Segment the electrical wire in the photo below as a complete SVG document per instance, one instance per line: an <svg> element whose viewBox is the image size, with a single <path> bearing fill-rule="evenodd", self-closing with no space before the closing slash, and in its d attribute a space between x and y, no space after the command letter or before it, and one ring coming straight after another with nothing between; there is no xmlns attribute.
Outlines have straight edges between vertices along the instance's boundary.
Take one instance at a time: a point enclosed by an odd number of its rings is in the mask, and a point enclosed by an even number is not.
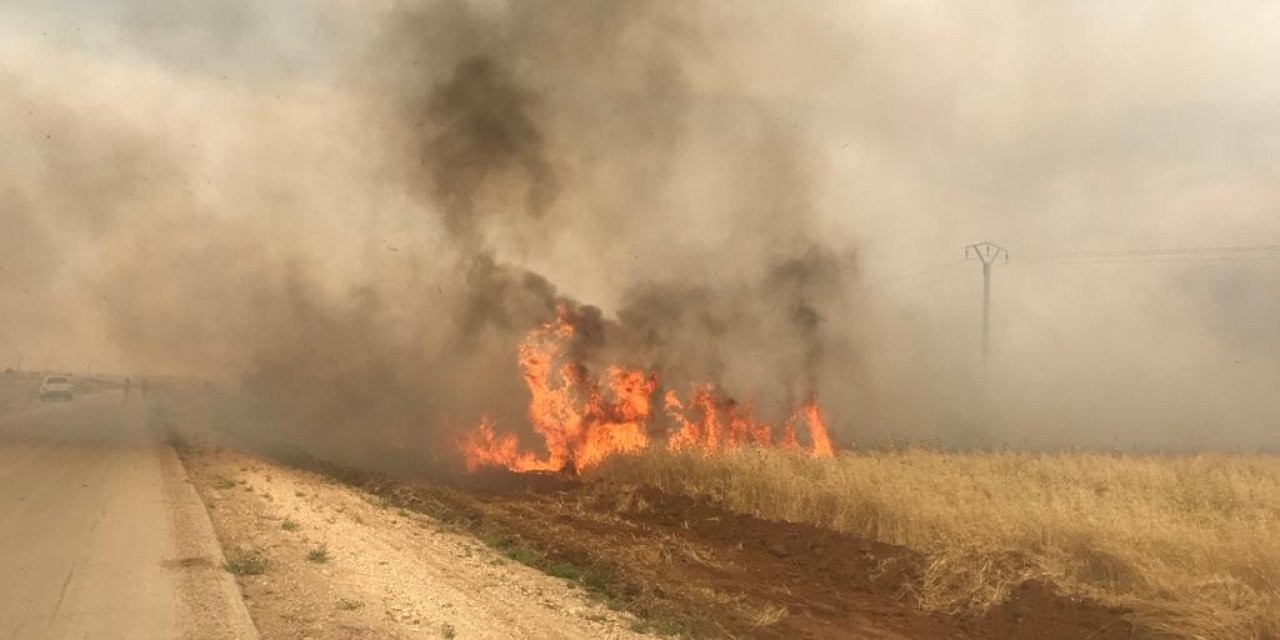
<svg viewBox="0 0 1280 640"><path fill-rule="evenodd" d="M1168 248L1156 249L1128 249L1076 251L1053 254L1033 255L1018 261L1027 264L1067 264L1096 263L1111 264L1149 262L1170 262L1234 260L1252 260L1280 258L1280 244L1261 244L1259 245L1242 245Z"/></svg>
<svg viewBox="0 0 1280 640"><path fill-rule="evenodd" d="M943 275L949 275L943 272L965 264L965 260L954 260L943 263L939 263L920 269L906 273L875 280L862 285L861 288L872 291L883 289L913 281L917 284L934 281Z"/></svg>
<svg viewBox="0 0 1280 640"><path fill-rule="evenodd" d="M1028 257L1016 257L1008 261L1009 266L1117 265L1126 264L1209 262L1252 262L1280 259L1280 244L1261 244L1257 245L1239 245L1145 249L1089 250L1058 253L1034 254ZM880 290L904 284L921 284L935 281L955 268L971 260L954 260L932 265L913 271L872 281L862 285L861 289L872 291Z"/></svg>

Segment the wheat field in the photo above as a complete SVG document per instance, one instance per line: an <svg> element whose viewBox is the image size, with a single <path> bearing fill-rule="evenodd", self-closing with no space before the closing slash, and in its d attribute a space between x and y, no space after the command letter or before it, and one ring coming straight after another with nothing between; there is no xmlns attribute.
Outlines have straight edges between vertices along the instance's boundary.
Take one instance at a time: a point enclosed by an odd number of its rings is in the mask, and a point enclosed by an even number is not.
<svg viewBox="0 0 1280 640"><path fill-rule="evenodd" d="M610 460L594 474L614 481L653 485L674 493L711 497L730 509L766 518L809 523L915 549L929 558L917 599L926 608L955 612L976 611L1002 600L1019 581L1048 579L1066 593L1086 596L1129 609L1136 623L1178 638L1280 638L1280 455L1135 456L1077 452L1048 454L1019 452L959 453L922 449L845 453L833 460L821 460L774 450L745 449L714 456L656 451Z"/></svg>

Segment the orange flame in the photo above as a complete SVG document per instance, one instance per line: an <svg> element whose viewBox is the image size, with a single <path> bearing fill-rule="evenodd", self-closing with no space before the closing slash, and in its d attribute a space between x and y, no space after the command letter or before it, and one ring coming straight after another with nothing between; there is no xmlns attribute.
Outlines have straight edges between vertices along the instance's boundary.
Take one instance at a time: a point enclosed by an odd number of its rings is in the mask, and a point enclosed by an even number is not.
<svg viewBox="0 0 1280 640"><path fill-rule="evenodd" d="M547 453L541 456L522 450L515 435L499 435L486 417L461 442L468 472L489 466L520 472L543 471L576 473L596 465L614 454L639 452L650 445L649 427L652 416L651 400L659 385L657 375L619 366L607 368L601 385L589 378L585 368L568 358L567 348L576 332L566 308L560 307L556 319L531 331L518 347L518 363L532 397L527 412L534 430L542 437ZM813 457L833 457L834 450L820 407L812 397L785 422L775 444L772 426L756 418L751 404L741 404L721 394L712 384L696 386L689 410L674 391L668 390L663 397L665 412L676 429L666 440L669 451L696 450L706 454L747 446L800 448L795 431L798 420L807 424Z"/></svg>
<svg viewBox="0 0 1280 640"><path fill-rule="evenodd" d="M532 396L527 413L534 429L544 439L547 454L541 457L519 450L518 440L512 435L498 436L487 418L462 442L468 470L473 471L484 466L504 467L516 471L578 471L595 465L612 454L640 451L648 444L647 424L651 415L650 397L658 385L656 376L647 376L641 371L612 366L606 373L607 393L587 377L584 369L567 359L565 351L575 332L566 310L561 308L556 319L530 332L518 347L519 363L527 387Z"/></svg>
<svg viewBox="0 0 1280 640"><path fill-rule="evenodd" d="M829 458L834 456L834 448L832 444L823 414L815 398L811 397L801 409L809 429L810 437L812 444L812 452L815 457Z"/></svg>
<svg viewBox="0 0 1280 640"><path fill-rule="evenodd" d="M665 407L669 416L680 427L668 438L668 449L674 451L697 449L709 453L746 446L777 447L797 450L801 448L796 435L796 423L802 419L808 428L811 445L811 454L815 457L834 457L834 448L820 408L813 396L783 423L781 432L775 443L772 426L755 418L752 407L718 395L714 387L703 385L694 391L693 412L697 419L690 419L689 413L674 391L668 391L665 397Z"/></svg>

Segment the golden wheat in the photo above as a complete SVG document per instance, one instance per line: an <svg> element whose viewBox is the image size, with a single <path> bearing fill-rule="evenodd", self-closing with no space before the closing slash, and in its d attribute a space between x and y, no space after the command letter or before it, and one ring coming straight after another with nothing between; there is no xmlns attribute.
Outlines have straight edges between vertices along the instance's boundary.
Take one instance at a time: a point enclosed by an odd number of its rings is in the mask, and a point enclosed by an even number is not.
<svg viewBox="0 0 1280 640"><path fill-rule="evenodd" d="M1132 618L1146 627L1186 638L1280 638L1280 457L1217 455L1167 456L1126 456L1089 453L1034 454L1021 452L957 453L912 449L844 454L834 460L819 460L772 450L743 450L710 457L656 451L611 460L595 473L619 482L651 484L671 492L712 497L731 509L766 518L810 523L916 549L926 554L928 563L918 597L924 607L953 611L979 610L1003 599L1021 580L1049 579L1066 593L1089 596L1133 611Z"/></svg>

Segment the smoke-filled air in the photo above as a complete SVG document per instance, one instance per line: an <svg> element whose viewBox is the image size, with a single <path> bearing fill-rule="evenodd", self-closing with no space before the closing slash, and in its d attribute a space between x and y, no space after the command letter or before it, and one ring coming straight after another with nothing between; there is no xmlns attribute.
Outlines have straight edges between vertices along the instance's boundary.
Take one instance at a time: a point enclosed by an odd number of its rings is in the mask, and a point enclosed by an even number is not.
<svg viewBox="0 0 1280 640"><path fill-rule="evenodd" d="M926 441L961 447L1249 449L1278 446L1280 343L1275 337L1277 262L1252 252L1144 254L1140 251L1251 245L1275 237L1276 85L1269 70L1278 11L1261 2L1234 13L1191 4L1043 2L931 7L889 2L703 3L558 1L318 2L112 2L29 3L6 10L0 34L0 355L5 367L179 376L239 391L263 435L361 463L549 469L593 465L613 450L714 448L756 443L829 455L834 448ZM996 241L1011 257L993 264L989 353L983 366L980 264L962 261L966 244Z"/></svg>
<svg viewBox="0 0 1280 640"><path fill-rule="evenodd" d="M800 0L16 0L0 7L0 547L19 551L0 557L0 638L197 638L201 640L386 638L790 640L1280 640L1280 3L1257 0Z"/></svg>

